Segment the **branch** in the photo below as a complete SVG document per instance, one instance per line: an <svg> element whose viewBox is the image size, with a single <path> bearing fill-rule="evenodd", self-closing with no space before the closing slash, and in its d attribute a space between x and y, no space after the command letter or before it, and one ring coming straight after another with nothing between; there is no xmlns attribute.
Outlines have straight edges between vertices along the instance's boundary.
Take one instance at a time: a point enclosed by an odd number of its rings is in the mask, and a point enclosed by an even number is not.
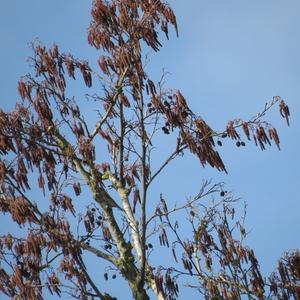
<svg viewBox="0 0 300 300"><path fill-rule="evenodd" d="M140 262L142 261L142 249L141 238L139 232L138 224L134 217L133 212L128 199L129 191L129 190L124 187L123 187L122 183L109 172L108 171L103 175L104 179L109 179L112 183L114 187L117 191L121 199L125 213L127 217L128 222L132 230L132 237L134 245L134 247L138 255Z"/></svg>
<svg viewBox="0 0 300 300"><path fill-rule="evenodd" d="M178 149L177 149L172 153L171 154L161 166L154 174L154 175L150 177L149 182L147 184L148 187L151 183L160 173L169 163L170 162L180 153L187 148L187 145L185 145Z"/></svg>
<svg viewBox="0 0 300 300"><path fill-rule="evenodd" d="M120 137L119 156L119 173L120 173L119 177L122 184L124 185L124 140L125 126L124 113L123 108L123 104L121 100L120 105Z"/></svg>
<svg viewBox="0 0 300 300"><path fill-rule="evenodd" d="M90 140L93 140L102 126L105 122L109 116L112 110L116 103L118 98L122 91L124 79L128 70L128 66L124 71L119 79L115 88L116 90L110 105L106 113L103 117L101 121L98 123L93 131L90 136Z"/></svg>
<svg viewBox="0 0 300 300"><path fill-rule="evenodd" d="M162 210L159 214L155 214L147 221L147 225L153 220L158 217L166 216L164 217L166 217L175 212L185 209L192 206L195 202L199 201L199 199L204 198L204 197L217 191L219 190L215 188L219 186L219 184L214 184L208 191L204 193L204 189L210 182L205 181L201 189L201 190L192 200L188 201L188 203L178 207L175 206L173 209L162 212ZM216 204L219 205L219 202ZM223 201L222 199L221 203Z"/></svg>
<svg viewBox="0 0 300 300"><path fill-rule="evenodd" d="M119 268L123 269L123 275L126 276L124 264L125 261L126 263L127 272L136 273L136 268L134 262L135 261L133 255L131 251L131 245L127 243L124 237L122 232L119 227L112 210L113 207L119 207L107 192L107 191L100 186L102 179L99 172L96 169L92 161L89 163L90 169L90 174L82 166L80 161L74 153L72 148L69 142L63 137L62 137L57 128L52 127L50 129L53 135L57 140L59 147L64 151L68 151L68 149L71 149L69 157L71 153L71 158L79 172L80 172L92 191L93 196L95 200L100 206L102 208L109 225L113 237L115 241L120 254L120 259L117 263ZM127 198L128 205L130 204ZM132 263L128 263L129 260ZM99 254L101 252L96 252Z"/></svg>
<svg viewBox="0 0 300 300"><path fill-rule="evenodd" d="M70 143L62 136L57 128L54 128L54 126L50 126L50 128L48 128L48 131L51 132L55 139L59 147L66 156L71 158L71 159L74 163L77 169L81 174L86 181L90 181L90 174L86 171L82 165L81 160L76 156L72 147Z"/></svg>
<svg viewBox="0 0 300 300"><path fill-rule="evenodd" d="M102 294L93 281L86 270L86 269L82 261L82 257L81 259L75 258L77 263L78 263L87 280L91 286L94 290L96 294L96 297L100 298L102 300L111 300L116 299L107 294Z"/></svg>
<svg viewBox="0 0 300 300"><path fill-rule="evenodd" d="M109 255L98 249L83 242L78 242L78 244L81 248L90 252L96 255L96 256L106 260L110 262L115 265L116 265L116 258L111 255Z"/></svg>

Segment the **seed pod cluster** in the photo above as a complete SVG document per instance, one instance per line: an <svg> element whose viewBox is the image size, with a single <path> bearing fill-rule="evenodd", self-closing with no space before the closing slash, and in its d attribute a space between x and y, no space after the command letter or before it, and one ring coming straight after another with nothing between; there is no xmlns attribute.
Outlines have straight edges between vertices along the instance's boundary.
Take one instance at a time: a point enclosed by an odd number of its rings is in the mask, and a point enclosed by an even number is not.
<svg viewBox="0 0 300 300"><path fill-rule="evenodd" d="M167 235L165 228L162 227L161 232L161 234L159 236L160 245L165 246L167 246L169 249L169 243Z"/></svg>
<svg viewBox="0 0 300 300"><path fill-rule="evenodd" d="M178 296L179 292L179 288L175 278L172 277L172 269L167 269L164 277L160 270L154 277L157 289L163 294L166 299L171 300L176 300Z"/></svg>

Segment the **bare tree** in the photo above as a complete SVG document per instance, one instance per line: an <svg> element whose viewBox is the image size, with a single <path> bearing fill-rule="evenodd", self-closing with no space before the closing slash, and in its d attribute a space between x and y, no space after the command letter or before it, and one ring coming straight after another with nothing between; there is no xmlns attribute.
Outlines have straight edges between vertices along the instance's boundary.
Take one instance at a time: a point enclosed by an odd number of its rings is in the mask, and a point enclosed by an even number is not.
<svg viewBox="0 0 300 300"><path fill-rule="evenodd" d="M191 110L181 91L164 88L164 75L159 82L152 81L145 69L146 59L144 53L147 47L157 52L161 48L160 35L162 31L168 39L170 25L178 33L175 15L168 4L160 0L94 0L92 8L92 19L88 32L88 43L99 50L99 70L93 70L87 62L61 52L56 44L49 49L37 42L32 44L33 52L31 62L35 74L25 76L19 81L18 88L21 99L10 113L0 112L0 210L20 226L20 236L10 233L0 238L0 291L13 299L42 299L46 289L57 296L67 293L78 299L116 299L100 288L99 279L95 281L84 261L86 252L93 255L101 267L105 263L122 275L131 290L134 299L149 299L152 292L157 299L175 299L179 294L179 277L187 277L189 287L197 289L207 299L241 299L244 295L251 299L276 298L280 299L299 298L300 256L297 251L287 254L279 263L278 270L267 279L262 276L253 251L242 244L246 234L243 215L239 221L235 220L234 204L236 200L232 194L224 190L224 184L204 181L198 194L180 206L167 202L162 194L156 204L149 204L149 195L153 182L163 176L163 172L173 160L189 151L197 157L203 167L209 165L217 170L227 172L218 149L224 139L233 139L238 147L246 146L244 140L253 141L263 150L274 143L280 150L280 142L276 129L263 118L274 105L279 105L281 115L289 122L289 110L283 99L276 97L258 114L247 120L236 119L228 122L223 131L217 132ZM151 258L156 252L149 240L155 238L174 255L174 264L167 266L153 264ZM164 134L172 134L175 138L163 163L159 167L153 158L153 151L160 148L159 138ZM93 91L83 99L77 99L68 88L79 76L83 77L85 85ZM185 212L191 228L190 235L182 231L176 215L181 211ZM202 200L214 195L214 199L208 206ZM40 192L40 197L30 191L35 188L36 181ZM110 274L101 270L104 281Z"/></svg>

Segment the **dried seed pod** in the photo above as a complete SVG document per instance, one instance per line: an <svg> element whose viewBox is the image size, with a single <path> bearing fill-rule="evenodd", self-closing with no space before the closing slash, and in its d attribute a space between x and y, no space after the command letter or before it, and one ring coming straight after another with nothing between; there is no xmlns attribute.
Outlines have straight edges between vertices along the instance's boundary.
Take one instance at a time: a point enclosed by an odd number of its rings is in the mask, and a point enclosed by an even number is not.
<svg viewBox="0 0 300 300"><path fill-rule="evenodd" d="M174 258L177 263L178 263L177 256L176 255L175 248L173 245L172 249L172 253Z"/></svg>
<svg viewBox="0 0 300 300"><path fill-rule="evenodd" d="M281 100L280 104L279 108L280 106L280 113L282 117L286 119L287 124L289 127L289 118L290 114L288 106L285 104L284 100Z"/></svg>
<svg viewBox="0 0 300 300"><path fill-rule="evenodd" d="M245 134L248 140L250 141L250 134L248 124L249 123L243 122L242 127Z"/></svg>

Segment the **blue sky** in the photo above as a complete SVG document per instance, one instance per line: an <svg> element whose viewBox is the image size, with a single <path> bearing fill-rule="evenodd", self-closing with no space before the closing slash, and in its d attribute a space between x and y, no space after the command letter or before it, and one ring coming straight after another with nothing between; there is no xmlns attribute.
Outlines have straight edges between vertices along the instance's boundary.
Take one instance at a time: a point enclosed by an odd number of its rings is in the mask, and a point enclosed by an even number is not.
<svg viewBox="0 0 300 300"><path fill-rule="evenodd" d="M149 71L158 78L164 68L170 72L166 85L181 90L195 112L199 114L215 129L224 129L228 120L237 117L248 118L260 111L266 102L278 95L284 98L289 105L292 116L291 127L287 127L277 111L266 116L280 131L282 150L278 152L275 147L263 152L251 145L240 150L228 142L221 151L228 169L229 175L221 174L211 169L202 169L197 161L189 155L170 167L163 182L163 191L170 199L189 196L196 193L202 179L214 177L215 181L225 181L230 189L248 203L248 229L252 231L247 241L255 249L263 270L267 273L274 269L277 260L284 251L291 248L300 248L299 193L299 177L300 161L298 155L300 143L300 122L298 117L300 113L300 2L296 0L221 0L198 0L176 1L171 2L177 16L180 35L178 39L172 33L170 41L166 42L159 53L151 53ZM20 76L30 71L26 59L31 53L27 43L38 37L45 45L59 44L61 50L73 53L75 57L86 58L95 65L98 53L87 45L86 33L90 18L90 1L30 0L25 1L3 0L1 4L0 19L0 38L1 42L0 59L0 107L6 110L12 109L18 97L16 86Z"/></svg>

